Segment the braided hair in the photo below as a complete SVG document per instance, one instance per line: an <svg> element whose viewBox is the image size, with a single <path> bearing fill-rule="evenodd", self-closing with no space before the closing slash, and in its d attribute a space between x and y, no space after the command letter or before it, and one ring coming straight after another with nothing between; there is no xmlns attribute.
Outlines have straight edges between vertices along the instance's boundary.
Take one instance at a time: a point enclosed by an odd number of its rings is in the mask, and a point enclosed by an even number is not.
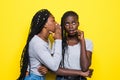
<svg viewBox="0 0 120 80"><path fill-rule="evenodd" d="M26 44L22 52L20 63L20 75L18 79L16 80L24 80L24 78L25 78L28 66L30 66L29 53L28 51L29 47L29 43L31 39L32 39L34 35L36 35L40 32L41 32L44 26L47 21L48 17L52 14L46 9L42 9L38 11L33 17L31 22L31 26L29 32ZM29 68L30 70L30 67Z"/></svg>
<svg viewBox="0 0 120 80"><path fill-rule="evenodd" d="M67 47L68 46L67 41L67 34L65 28L65 21L68 16L75 16L77 19L78 21L79 17L78 14L76 12L72 11L68 11L64 13L61 19L61 25L62 29L61 27L62 31L62 56L63 58L61 63L63 68L64 66L64 58L65 50Z"/></svg>

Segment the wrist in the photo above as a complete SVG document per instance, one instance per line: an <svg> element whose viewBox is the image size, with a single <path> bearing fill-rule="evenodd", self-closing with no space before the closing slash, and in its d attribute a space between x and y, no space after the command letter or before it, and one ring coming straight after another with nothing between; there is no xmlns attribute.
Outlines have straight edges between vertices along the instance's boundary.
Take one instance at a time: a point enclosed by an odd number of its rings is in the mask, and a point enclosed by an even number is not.
<svg viewBox="0 0 120 80"><path fill-rule="evenodd" d="M83 38L79 40L81 41L79 42L85 42L85 39Z"/></svg>
<svg viewBox="0 0 120 80"><path fill-rule="evenodd" d="M55 34L54 38L55 40L58 39L62 39L62 38L60 34Z"/></svg>

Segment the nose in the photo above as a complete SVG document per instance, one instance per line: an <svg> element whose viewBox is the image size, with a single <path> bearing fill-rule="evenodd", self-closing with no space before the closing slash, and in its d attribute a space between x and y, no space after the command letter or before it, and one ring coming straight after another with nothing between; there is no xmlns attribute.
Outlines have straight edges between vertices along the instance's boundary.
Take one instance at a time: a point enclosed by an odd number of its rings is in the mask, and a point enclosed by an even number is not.
<svg viewBox="0 0 120 80"><path fill-rule="evenodd" d="M69 28L73 28L73 25L71 24L69 24Z"/></svg>

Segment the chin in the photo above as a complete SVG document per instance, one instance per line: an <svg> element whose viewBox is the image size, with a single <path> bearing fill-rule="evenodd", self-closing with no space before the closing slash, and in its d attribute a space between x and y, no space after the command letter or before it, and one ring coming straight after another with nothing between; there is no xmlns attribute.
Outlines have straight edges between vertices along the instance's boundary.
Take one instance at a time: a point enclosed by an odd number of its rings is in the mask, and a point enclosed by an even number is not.
<svg viewBox="0 0 120 80"><path fill-rule="evenodd" d="M69 36L75 36L75 34L69 34Z"/></svg>

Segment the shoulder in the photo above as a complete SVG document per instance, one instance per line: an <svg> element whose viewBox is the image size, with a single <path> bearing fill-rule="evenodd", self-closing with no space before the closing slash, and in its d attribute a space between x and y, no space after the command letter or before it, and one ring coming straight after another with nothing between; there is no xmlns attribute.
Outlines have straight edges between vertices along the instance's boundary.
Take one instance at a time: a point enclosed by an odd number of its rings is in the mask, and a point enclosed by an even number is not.
<svg viewBox="0 0 120 80"><path fill-rule="evenodd" d="M85 39L86 47L87 50L92 52L93 48L93 44L92 40L88 39Z"/></svg>
<svg viewBox="0 0 120 80"><path fill-rule="evenodd" d="M86 44L92 44L93 46L93 44L92 40L86 38L85 40Z"/></svg>
<svg viewBox="0 0 120 80"><path fill-rule="evenodd" d="M40 41L39 40L37 36L33 36L33 37L29 43L29 46L33 46L38 45Z"/></svg>
<svg viewBox="0 0 120 80"><path fill-rule="evenodd" d="M36 47L41 47L48 46L48 44L39 37L35 35L31 40L29 44L29 46Z"/></svg>

